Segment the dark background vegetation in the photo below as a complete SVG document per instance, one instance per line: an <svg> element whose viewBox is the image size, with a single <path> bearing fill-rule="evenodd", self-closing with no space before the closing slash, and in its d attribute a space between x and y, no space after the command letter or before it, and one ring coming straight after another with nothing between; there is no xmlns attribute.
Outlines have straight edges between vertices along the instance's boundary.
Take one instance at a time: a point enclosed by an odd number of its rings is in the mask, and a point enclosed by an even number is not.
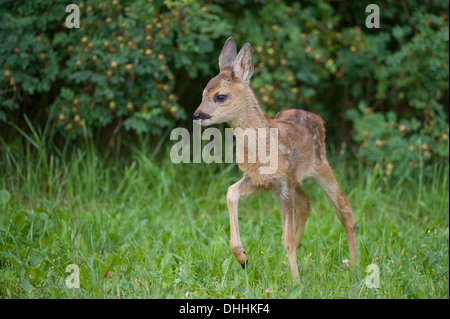
<svg viewBox="0 0 450 319"><path fill-rule="evenodd" d="M440 158L448 159L448 114L449 92L448 1L378 1L380 12L380 29L369 29L365 26L367 1L157 1L88 1L79 3L81 29L68 29L65 25L67 1L0 1L0 67L2 74L0 85L0 151L6 147L20 148L22 136L16 126L29 134L31 126L38 131L48 130L48 142L60 146L69 138L75 146L88 135L102 152L135 142L146 135L154 146L174 126L192 127L191 116L200 102L202 89L218 71L218 56L225 40L232 35L240 46L247 42L252 43L255 65L252 86L265 112L271 117L281 109L300 108L320 114L326 121L328 145L349 149L355 157L370 164L379 163L386 168L386 174L407 174L421 163L430 163Z"/></svg>

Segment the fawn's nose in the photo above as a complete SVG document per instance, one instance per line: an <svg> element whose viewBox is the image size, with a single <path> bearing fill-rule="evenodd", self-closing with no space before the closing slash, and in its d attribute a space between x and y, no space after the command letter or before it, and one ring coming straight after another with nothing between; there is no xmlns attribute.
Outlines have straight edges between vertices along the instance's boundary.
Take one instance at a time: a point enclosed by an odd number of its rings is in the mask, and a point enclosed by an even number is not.
<svg viewBox="0 0 450 319"><path fill-rule="evenodd" d="M202 112L195 112L193 115L193 119L195 120L199 120L208 119L212 116L206 114Z"/></svg>

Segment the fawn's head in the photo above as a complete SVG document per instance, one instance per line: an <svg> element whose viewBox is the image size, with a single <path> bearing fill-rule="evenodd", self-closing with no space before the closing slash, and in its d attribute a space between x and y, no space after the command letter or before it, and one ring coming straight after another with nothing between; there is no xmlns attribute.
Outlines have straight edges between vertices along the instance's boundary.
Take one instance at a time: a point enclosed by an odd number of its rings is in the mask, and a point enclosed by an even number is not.
<svg viewBox="0 0 450 319"><path fill-rule="evenodd" d="M219 57L219 61L220 73L210 80L203 92L202 101L200 105L194 113L194 120L201 120L201 125L205 126L217 123L228 122L233 122L245 112L244 101L248 97L249 91L249 82L254 70L252 50L250 44L246 43L237 55L236 44L234 40L231 36L226 42Z"/></svg>

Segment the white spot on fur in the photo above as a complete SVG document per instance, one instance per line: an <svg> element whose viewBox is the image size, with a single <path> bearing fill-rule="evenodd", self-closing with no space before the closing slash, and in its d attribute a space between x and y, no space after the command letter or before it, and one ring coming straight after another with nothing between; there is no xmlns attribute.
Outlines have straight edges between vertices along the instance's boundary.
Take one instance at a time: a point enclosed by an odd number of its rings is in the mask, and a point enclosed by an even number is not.
<svg viewBox="0 0 450 319"><path fill-rule="evenodd" d="M281 144L279 145L280 151L284 154L290 154L291 151L283 144Z"/></svg>

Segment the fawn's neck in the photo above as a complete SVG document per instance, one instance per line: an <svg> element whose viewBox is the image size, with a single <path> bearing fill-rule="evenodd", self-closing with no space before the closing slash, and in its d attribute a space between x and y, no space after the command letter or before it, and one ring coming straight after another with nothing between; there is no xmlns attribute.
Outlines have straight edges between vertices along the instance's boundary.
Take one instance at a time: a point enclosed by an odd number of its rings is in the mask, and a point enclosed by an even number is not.
<svg viewBox="0 0 450 319"><path fill-rule="evenodd" d="M245 98L243 98L242 113L238 118L229 124L233 129L239 128L243 130L250 129L255 130L255 136L258 141L258 148L259 146L259 139L262 138L259 129L267 129L265 134L263 133L267 140L271 125L271 120L266 116L265 116L260 107L258 101L251 88L247 86ZM261 163L259 160L259 155L254 154L257 148L249 147L249 137L243 139L243 157L244 161L237 164L250 178L255 185L259 185L264 187L268 187L268 183L269 175L265 174L260 174L260 169ZM257 162L250 161L250 158L255 158ZM235 146L238 147L237 141ZM236 155L238 151L236 150Z"/></svg>
<svg viewBox="0 0 450 319"><path fill-rule="evenodd" d="M230 127L234 129L236 128L240 128L244 130L248 128L252 128L256 130L259 128L270 128L270 120L262 111L258 101L252 89L248 85L243 102L242 109L245 110L240 117L229 123Z"/></svg>

